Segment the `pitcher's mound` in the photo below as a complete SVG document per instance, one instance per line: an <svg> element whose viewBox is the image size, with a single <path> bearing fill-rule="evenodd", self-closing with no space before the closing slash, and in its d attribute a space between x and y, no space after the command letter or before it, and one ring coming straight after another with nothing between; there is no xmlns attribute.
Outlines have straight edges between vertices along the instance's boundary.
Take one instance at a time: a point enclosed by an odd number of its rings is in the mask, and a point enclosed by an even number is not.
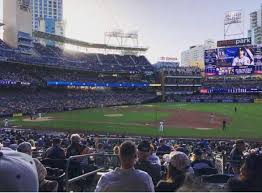
<svg viewBox="0 0 262 193"><path fill-rule="evenodd" d="M32 120L29 118L22 119L24 120L22 121L29 122L42 122L54 120L52 117L43 117L41 118L37 118Z"/></svg>

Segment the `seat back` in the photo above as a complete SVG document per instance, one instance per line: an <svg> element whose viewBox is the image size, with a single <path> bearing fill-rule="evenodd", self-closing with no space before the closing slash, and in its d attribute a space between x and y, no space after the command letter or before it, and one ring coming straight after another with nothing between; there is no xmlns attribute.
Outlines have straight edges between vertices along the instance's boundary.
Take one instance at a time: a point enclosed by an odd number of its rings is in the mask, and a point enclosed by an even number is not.
<svg viewBox="0 0 262 193"><path fill-rule="evenodd" d="M228 180L232 177L233 177L233 175L225 174L214 174L212 175L205 175L201 176L202 182L209 183L217 183L222 184L227 183Z"/></svg>
<svg viewBox="0 0 262 193"><path fill-rule="evenodd" d="M202 168L200 169L194 169L194 172L196 176L208 175L217 174L218 172L219 171L215 168Z"/></svg>
<svg viewBox="0 0 262 193"><path fill-rule="evenodd" d="M67 160L65 159L52 159L46 158L48 159L44 159L40 162L47 167L56 168L57 168L65 170L66 166L66 164Z"/></svg>

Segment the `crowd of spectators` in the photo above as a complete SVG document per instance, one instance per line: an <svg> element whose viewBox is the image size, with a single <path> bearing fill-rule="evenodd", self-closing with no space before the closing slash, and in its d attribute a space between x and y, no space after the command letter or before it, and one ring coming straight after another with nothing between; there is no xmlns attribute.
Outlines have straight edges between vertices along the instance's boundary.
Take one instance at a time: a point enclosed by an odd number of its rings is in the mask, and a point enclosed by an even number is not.
<svg viewBox="0 0 262 193"><path fill-rule="evenodd" d="M182 67L172 66L168 66L166 67L164 66L160 68L159 67L158 71L163 71L164 75L167 76L188 76L201 77L201 69L197 67Z"/></svg>
<svg viewBox="0 0 262 193"><path fill-rule="evenodd" d="M196 94L188 93L190 94L185 94L181 93L183 94L172 94L167 96L166 101L169 102L212 102L222 102L222 101L226 102L228 101L229 102L236 101L249 103L256 99L260 99L262 96L259 94Z"/></svg>
<svg viewBox="0 0 262 193"><path fill-rule="evenodd" d="M21 113L25 114L38 113L57 112L67 110L110 106L139 104L152 100L156 97L154 94L148 93L144 93L133 91L109 91L111 90L101 91L72 90L64 89L9 89L2 89L0 92L0 115L9 115L15 113Z"/></svg>
<svg viewBox="0 0 262 193"><path fill-rule="evenodd" d="M45 132L29 130L13 129L0 129L0 162L5 163L8 159L13 165L6 163L4 168L1 163L0 170L0 189L7 191L34 191L37 189L41 191L57 191L62 185L55 180L51 180L48 176L50 171L50 162L60 160L60 164L63 165L61 160L65 161L71 156L90 154L94 156L101 156L114 153L119 162L110 170L105 171L101 174L95 173L98 179L94 176L91 178L94 182L89 190L94 191L120 191L124 192L145 191L214 191L262 191L262 186L260 182L262 171L262 144L258 141L193 139L160 138L111 135L102 135L83 133L77 134L53 132ZM90 168L94 170L98 168L98 164L91 165L90 160L80 159L80 157L74 161L74 165L68 174L73 174L77 169L85 173L90 172ZM31 183L26 182L12 187L8 181L14 178L10 175L2 176L2 170L6 175L12 171L16 175L25 176L22 172L28 172L27 176ZM224 164L218 164L217 158L221 156ZM83 171L86 161L88 164L89 170ZM14 165L18 168L14 172ZM34 167L27 163L28 160Z"/></svg>
<svg viewBox="0 0 262 193"><path fill-rule="evenodd" d="M192 79L184 77L185 78L168 78L168 76L165 80L165 84L172 85L176 85L178 86L189 85L187 86L192 85L190 86L196 85L201 86L202 81L201 80L200 78L196 79Z"/></svg>
<svg viewBox="0 0 262 193"><path fill-rule="evenodd" d="M134 82L148 82L149 80L141 74L118 74L114 76L111 72L111 74L103 73L104 72L97 73L75 70L71 70L56 68L41 67L32 65L27 65L17 64L2 62L0 65L0 81L5 82L3 81L24 82L38 86L45 86L48 81L55 81L78 82L83 82L108 83L115 83L122 82L120 83L129 82L127 83Z"/></svg>
<svg viewBox="0 0 262 193"><path fill-rule="evenodd" d="M253 88L262 89L262 79L258 78L254 79L234 79L216 80L208 79L205 81L203 81L203 87L210 88L244 88L248 89L249 88Z"/></svg>

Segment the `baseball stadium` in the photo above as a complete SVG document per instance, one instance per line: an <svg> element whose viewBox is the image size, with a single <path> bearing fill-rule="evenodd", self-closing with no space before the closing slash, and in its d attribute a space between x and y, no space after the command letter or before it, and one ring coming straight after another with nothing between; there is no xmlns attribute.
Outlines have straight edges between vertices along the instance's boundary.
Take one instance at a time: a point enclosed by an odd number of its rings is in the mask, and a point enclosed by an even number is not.
<svg viewBox="0 0 262 193"><path fill-rule="evenodd" d="M243 10L225 11L224 26L224 40L218 41L206 40L203 45L194 45L181 53L181 62L175 57L160 57L156 63L150 61L150 48L140 43L139 32L126 32L119 30L104 32L104 42L95 42L72 38L65 34L65 29L81 30L65 24L63 17L63 0L2 0L3 21L0 20L0 28L3 33L0 39L0 191L25 192L155 192L197 192L242 191L247 192L262 191L262 59L261 4L259 10L249 14L251 28L245 37L244 27ZM230 29L233 25L240 26L234 34ZM151 6L159 4L153 1ZM137 6L130 2L129 6Z"/></svg>

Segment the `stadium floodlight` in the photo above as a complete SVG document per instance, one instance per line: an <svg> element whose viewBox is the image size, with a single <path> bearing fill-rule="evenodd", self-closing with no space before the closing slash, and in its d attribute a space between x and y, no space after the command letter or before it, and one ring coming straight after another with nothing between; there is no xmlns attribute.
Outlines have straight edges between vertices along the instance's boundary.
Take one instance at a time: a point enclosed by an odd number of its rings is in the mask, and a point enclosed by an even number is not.
<svg viewBox="0 0 262 193"><path fill-rule="evenodd" d="M237 10L233 11L228 11L225 13L224 24L224 39L228 38L226 37L237 36L241 36L241 38L244 38L244 19L244 15L242 10Z"/></svg>
<svg viewBox="0 0 262 193"><path fill-rule="evenodd" d="M119 29L114 31L109 32L105 32L104 37L104 44L107 45L108 45L112 43L111 39L112 40L115 42L117 42L117 44L112 44L122 47L139 47L139 36L137 31L131 31L126 33ZM129 50L131 51L130 53L126 52L128 50L125 50L124 53L127 54L136 54L139 52L135 51L136 52Z"/></svg>
<svg viewBox="0 0 262 193"><path fill-rule="evenodd" d="M240 10L236 11L232 11L226 12L225 17L224 24L226 25L233 24L242 23L242 11Z"/></svg>

